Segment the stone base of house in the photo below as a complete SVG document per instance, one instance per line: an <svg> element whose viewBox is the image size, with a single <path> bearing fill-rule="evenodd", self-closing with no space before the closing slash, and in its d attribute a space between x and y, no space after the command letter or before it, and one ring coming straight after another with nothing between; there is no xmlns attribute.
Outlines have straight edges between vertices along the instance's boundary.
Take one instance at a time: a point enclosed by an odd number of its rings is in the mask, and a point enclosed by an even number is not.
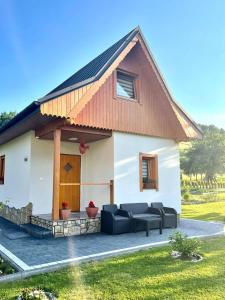
<svg viewBox="0 0 225 300"><path fill-rule="evenodd" d="M30 218L32 214L32 210L33 206L32 203L28 203L28 205L19 209L15 208L16 207L11 207L3 203L0 203L0 217L2 217L18 225L30 223Z"/></svg>
<svg viewBox="0 0 225 300"><path fill-rule="evenodd" d="M39 216L31 216L31 223L38 226L51 230L54 236L57 237L69 236L86 234L100 232L100 217L98 216L95 218L81 217L77 217L73 219L53 221Z"/></svg>

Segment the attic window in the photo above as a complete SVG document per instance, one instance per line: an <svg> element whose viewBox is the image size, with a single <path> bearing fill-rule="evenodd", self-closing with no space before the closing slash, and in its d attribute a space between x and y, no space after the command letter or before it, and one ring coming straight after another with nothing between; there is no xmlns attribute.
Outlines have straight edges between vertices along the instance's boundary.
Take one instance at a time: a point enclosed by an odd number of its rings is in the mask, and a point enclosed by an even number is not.
<svg viewBox="0 0 225 300"><path fill-rule="evenodd" d="M140 153L139 159L140 169L140 191L142 191L146 189L153 189L158 190L158 160L157 155L146 154Z"/></svg>
<svg viewBox="0 0 225 300"><path fill-rule="evenodd" d="M0 156L0 185L3 185L4 184L4 180L5 166L5 156Z"/></svg>
<svg viewBox="0 0 225 300"><path fill-rule="evenodd" d="M119 97L126 98L132 100L136 99L135 98L135 76L133 76L127 73L119 71L117 71L117 76L116 86L117 96Z"/></svg>

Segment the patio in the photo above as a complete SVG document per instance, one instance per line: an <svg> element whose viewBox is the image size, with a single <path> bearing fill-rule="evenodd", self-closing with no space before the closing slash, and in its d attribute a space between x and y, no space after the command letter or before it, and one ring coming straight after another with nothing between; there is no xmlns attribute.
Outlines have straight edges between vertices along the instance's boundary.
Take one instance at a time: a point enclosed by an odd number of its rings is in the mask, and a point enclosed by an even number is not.
<svg viewBox="0 0 225 300"><path fill-rule="evenodd" d="M19 227L0 218L0 252L11 260L23 271L40 271L46 269L50 270L60 266L87 260L101 259L110 256L114 256L128 252L161 245L168 243L168 237L173 229L164 229L162 235L158 235L158 230L152 230L148 238L145 236L145 232L131 233L112 236L100 233L91 234L80 236L65 237L58 239L51 238L41 239L34 238L21 231ZM222 223L198 221L196 220L181 219L180 224L177 230L184 232L190 237L204 237L224 234L224 226ZM13 237L9 238L9 233L18 233Z"/></svg>

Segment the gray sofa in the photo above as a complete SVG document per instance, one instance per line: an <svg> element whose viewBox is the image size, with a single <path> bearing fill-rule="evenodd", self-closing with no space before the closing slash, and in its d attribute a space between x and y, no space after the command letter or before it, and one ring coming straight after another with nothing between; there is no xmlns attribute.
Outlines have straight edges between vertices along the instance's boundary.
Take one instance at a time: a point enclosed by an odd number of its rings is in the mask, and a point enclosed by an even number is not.
<svg viewBox="0 0 225 300"><path fill-rule="evenodd" d="M131 219L134 218L138 217L139 218L162 218L162 214L160 210L148 206L148 203L125 203L120 205L120 209L123 211L125 211L129 214ZM151 228L154 229L159 228L158 222L157 222L154 224L153 222ZM142 231L140 230L145 230L145 229L144 225L140 224L136 229Z"/></svg>

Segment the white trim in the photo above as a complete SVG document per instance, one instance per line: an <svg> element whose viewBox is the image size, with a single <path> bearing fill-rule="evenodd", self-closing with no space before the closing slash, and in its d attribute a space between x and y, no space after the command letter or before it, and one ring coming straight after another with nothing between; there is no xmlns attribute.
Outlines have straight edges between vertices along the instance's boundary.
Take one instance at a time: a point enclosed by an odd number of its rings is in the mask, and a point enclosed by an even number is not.
<svg viewBox="0 0 225 300"><path fill-rule="evenodd" d="M0 243L0 253L2 253L13 262L20 268L25 271L30 270L30 266L29 266L21 260L11 252L3 246Z"/></svg>

